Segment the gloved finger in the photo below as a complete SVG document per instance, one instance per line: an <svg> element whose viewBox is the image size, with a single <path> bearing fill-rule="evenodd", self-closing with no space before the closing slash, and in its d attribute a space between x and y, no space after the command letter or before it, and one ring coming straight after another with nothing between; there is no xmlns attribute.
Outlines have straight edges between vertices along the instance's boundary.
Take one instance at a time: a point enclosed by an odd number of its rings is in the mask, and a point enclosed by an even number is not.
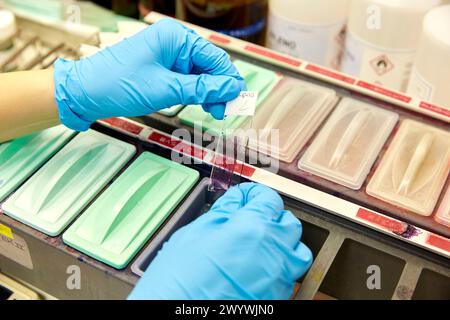
<svg viewBox="0 0 450 320"><path fill-rule="evenodd" d="M293 213L287 210L283 210L280 215L278 220L274 221L276 224L273 229L274 235L277 239L288 247L294 249L299 245L301 239L302 233L302 225L299 219L293 215Z"/></svg>
<svg viewBox="0 0 450 320"><path fill-rule="evenodd" d="M209 212L218 213L231 214L237 211L245 205L244 200L245 200L244 195L239 187L240 186L233 186L223 195L214 203Z"/></svg>
<svg viewBox="0 0 450 320"><path fill-rule="evenodd" d="M288 267L289 277L291 281L295 281L302 277L309 269L313 262L313 256L311 250L303 243L299 243L298 247L294 250L290 252L290 257L285 261L289 261Z"/></svg>
<svg viewBox="0 0 450 320"><path fill-rule="evenodd" d="M219 120L223 120L224 118L225 111L226 105L225 103L212 103L210 104L206 104L202 106L204 111L210 113L213 117L214 119Z"/></svg>
<svg viewBox="0 0 450 320"><path fill-rule="evenodd" d="M270 188L259 184L251 184L245 183L239 185L240 190L245 196L243 212L253 214L262 218L267 219L273 221L277 221L283 213L284 209L284 204L282 199L278 193Z"/></svg>
<svg viewBox="0 0 450 320"><path fill-rule="evenodd" d="M239 81L234 78L227 76L216 76L204 74L200 75L191 75L175 74L174 82L177 88L173 88L178 91L179 99L181 101L175 101L174 104L186 104L184 105L195 104L224 103L235 99L241 91Z"/></svg>

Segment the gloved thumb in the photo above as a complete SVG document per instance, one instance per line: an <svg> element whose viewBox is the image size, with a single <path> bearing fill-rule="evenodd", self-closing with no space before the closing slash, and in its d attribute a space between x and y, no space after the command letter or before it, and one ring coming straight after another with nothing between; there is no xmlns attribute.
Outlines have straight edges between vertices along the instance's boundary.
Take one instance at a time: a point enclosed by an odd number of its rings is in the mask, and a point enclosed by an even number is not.
<svg viewBox="0 0 450 320"><path fill-rule="evenodd" d="M242 81L230 76L204 74L198 75L187 75L179 74L177 77L177 81L181 95L181 99L180 103L186 105L192 104L209 105L214 105L215 109L223 103L223 107L225 107L225 103L236 98L245 87L245 83ZM215 115L221 113L216 110Z"/></svg>

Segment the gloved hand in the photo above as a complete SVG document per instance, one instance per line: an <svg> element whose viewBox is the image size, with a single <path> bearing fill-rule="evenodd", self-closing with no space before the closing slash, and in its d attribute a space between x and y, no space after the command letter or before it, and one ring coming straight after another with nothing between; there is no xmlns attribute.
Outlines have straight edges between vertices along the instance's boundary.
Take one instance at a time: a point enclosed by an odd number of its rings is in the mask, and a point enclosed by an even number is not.
<svg viewBox="0 0 450 320"><path fill-rule="evenodd" d="M118 116L142 116L178 104L200 104L217 119L223 119L225 103L236 98L245 87L244 80L231 62L226 52L203 39L194 32L171 19L166 19L149 27L132 37L87 58L77 61L57 60L54 66L55 96L61 122L70 128L79 131L86 131L95 120Z"/></svg>
<svg viewBox="0 0 450 320"><path fill-rule="evenodd" d="M291 212L285 211L282 199L276 192L264 186L251 183L246 183L232 188L214 204L210 211L175 233L163 247L136 286L128 299L232 299L288 299L292 293L294 282L306 272L312 263L312 252L300 241L302 230L301 223Z"/></svg>

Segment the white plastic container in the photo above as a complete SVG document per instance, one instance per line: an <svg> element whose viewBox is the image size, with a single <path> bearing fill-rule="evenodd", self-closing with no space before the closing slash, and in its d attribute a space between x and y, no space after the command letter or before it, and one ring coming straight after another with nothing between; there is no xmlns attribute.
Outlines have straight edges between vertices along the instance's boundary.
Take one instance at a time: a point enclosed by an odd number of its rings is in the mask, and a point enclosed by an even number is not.
<svg viewBox="0 0 450 320"><path fill-rule="evenodd" d="M450 109L450 11L450 5L446 5L434 9L429 12L424 19L422 35L415 63L408 88L408 93L419 98L439 104Z"/></svg>
<svg viewBox="0 0 450 320"><path fill-rule="evenodd" d="M370 195L424 216L430 216L433 212L447 179L450 169L449 165L450 157L450 132L410 120L404 120L371 180L368 185L366 191Z"/></svg>
<svg viewBox="0 0 450 320"><path fill-rule="evenodd" d="M258 137L249 137L249 147L289 163L293 161L295 157L308 141L334 107L337 99L336 91L291 78L285 78L260 107L253 118L253 128L260 131ZM279 145L273 145L277 141L273 141L274 130L278 130L279 140Z"/></svg>
<svg viewBox="0 0 450 320"><path fill-rule="evenodd" d="M360 189L366 178L381 149L398 121L398 114L349 98L344 98L300 161L299 168L334 182L355 190Z"/></svg>
<svg viewBox="0 0 450 320"><path fill-rule="evenodd" d="M450 187L448 187L447 191L440 205L435 217L435 220L439 223L443 225L450 227Z"/></svg>
<svg viewBox="0 0 450 320"><path fill-rule="evenodd" d="M318 64L337 69L341 59L349 6L350 0L271 0L269 3L269 20L268 27L267 44L269 48Z"/></svg>
<svg viewBox="0 0 450 320"><path fill-rule="evenodd" d="M406 91L417 49L421 32L423 18L429 10L440 4L441 0L353 0L351 6L344 53L341 71L379 85L389 87L395 90Z"/></svg>

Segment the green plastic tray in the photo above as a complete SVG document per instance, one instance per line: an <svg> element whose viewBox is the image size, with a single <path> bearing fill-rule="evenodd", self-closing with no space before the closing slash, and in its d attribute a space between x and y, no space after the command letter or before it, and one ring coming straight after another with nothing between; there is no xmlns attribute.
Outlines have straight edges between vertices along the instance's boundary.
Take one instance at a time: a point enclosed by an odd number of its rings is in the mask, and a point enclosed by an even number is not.
<svg viewBox="0 0 450 320"><path fill-rule="evenodd" d="M78 135L71 141L49 161L6 201L2 206L6 214L50 236L57 236L71 222L92 199L132 157L136 151L134 146L91 130Z"/></svg>
<svg viewBox="0 0 450 320"><path fill-rule="evenodd" d="M164 109L159 111L159 113L169 117L172 117L178 114L178 113L183 107L183 105L176 105L169 108Z"/></svg>
<svg viewBox="0 0 450 320"><path fill-rule="evenodd" d="M258 92L258 99L257 106L259 106L266 98L281 78L274 72L240 60L235 60L234 63L237 68L246 81L247 86L247 90ZM213 135L217 136L221 134L223 123L222 121L216 120L208 113L204 112L200 105L192 105L190 106L186 106L178 115L181 122L189 126L202 128L203 131L207 131ZM225 121L225 127L231 131L240 127L248 117L236 116L228 116Z"/></svg>
<svg viewBox="0 0 450 320"><path fill-rule="evenodd" d="M64 242L94 258L118 269L124 268L189 192L199 178L199 172L148 152L144 152L75 222L63 235Z"/></svg>
<svg viewBox="0 0 450 320"><path fill-rule="evenodd" d="M76 133L62 126L57 126L46 130L22 137L0 145L0 201L2 201L21 184L69 140Z"/></svg>

